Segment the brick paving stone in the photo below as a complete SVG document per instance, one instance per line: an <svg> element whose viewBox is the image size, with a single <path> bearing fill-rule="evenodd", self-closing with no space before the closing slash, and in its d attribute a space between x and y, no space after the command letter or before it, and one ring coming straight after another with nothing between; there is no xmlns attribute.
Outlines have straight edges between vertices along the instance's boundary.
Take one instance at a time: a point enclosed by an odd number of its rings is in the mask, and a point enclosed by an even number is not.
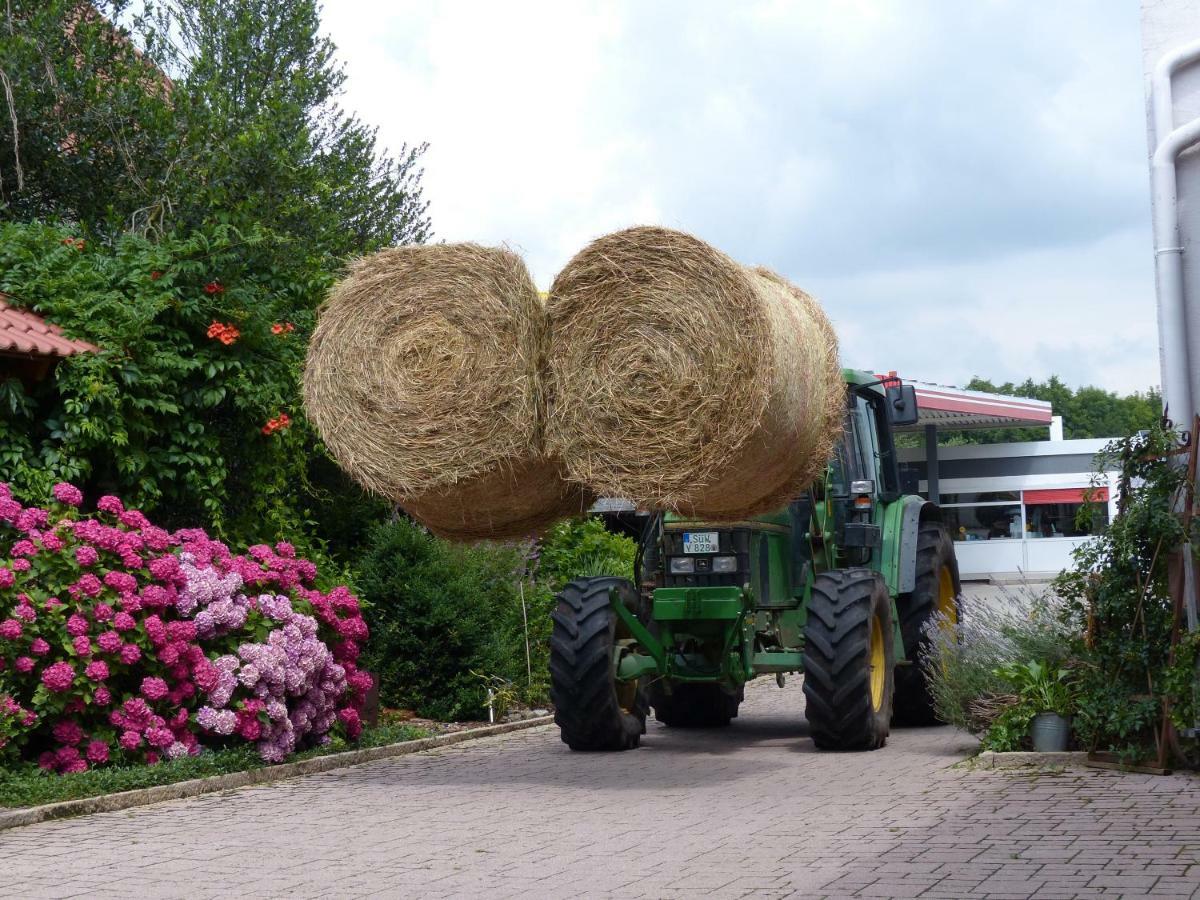
<svg viewBox="0 0 1200 900"><path fill-rule="evenodd" d="M929 897L1055 898L1129 896L1200 897L1200 780L1186 775L1155 777L1088 769L1048 774L955 767L974 742L948 728L896 730L883 751L858 754L818 754L807 737L801 689L795 680L780 692L770 681L751 684L740 716L728 730L678 732L651 722L641 749L626 754L572 754L548 727L283 782L130 810L1 832L0 895L28 897L276 897L563 898L586 897L658 900L673 898Z"/></svg>

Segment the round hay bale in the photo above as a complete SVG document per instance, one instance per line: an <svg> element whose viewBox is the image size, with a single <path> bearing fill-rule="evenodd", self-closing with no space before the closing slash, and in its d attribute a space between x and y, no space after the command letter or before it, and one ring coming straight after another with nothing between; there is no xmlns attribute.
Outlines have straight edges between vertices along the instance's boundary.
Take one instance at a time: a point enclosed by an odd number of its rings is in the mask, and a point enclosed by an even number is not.
<svg viewBox="0 0 1200 900"><path fill-rule="evenodd" d="M814 299L769 270L745 268L693 236L657 227L636 227L600 238L576 255L554 281L548 303L552 332L549 362L547 447L566 462L568 476L602 495L626 498L646 507L717 519L737 519L775 509L802 493L824 469L840 431L845 408L845 390L838 363L836 335Z"/></svg>
<svg viewBox="0 0 1200 900"><path fill-rule="evenodd" d="M546 346L545 307L521 259L510 251L469 244L394 247L355 261L322 308L309 348L304 377L304 401L309 416L337 463L366 489L391 499L439 535L460 539L520 537L586 507L584 491L565 482L560 464L544 454L542 379Z"/></svg>

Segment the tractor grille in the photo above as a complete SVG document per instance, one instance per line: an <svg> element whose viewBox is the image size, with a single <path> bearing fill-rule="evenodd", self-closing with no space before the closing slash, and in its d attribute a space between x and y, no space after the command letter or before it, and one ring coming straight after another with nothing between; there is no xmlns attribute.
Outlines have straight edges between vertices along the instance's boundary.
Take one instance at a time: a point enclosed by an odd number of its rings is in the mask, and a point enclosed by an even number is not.
<svg viewBox="0 0 1200 900"><path fill-rule="evenodd" d="M715 555L728 556L737 555L737 571L725 573L701 572L690 574L670 574L669 557L683 556L683 531L663 531L663 546L666 557L663 562L664 587L697 587L726 586L741 587L747 582L750 569L750 531L745 529L725 530L706 528L697 528L692 530L718 531L719 554L687 554L696 559L710 559Z"/></svg>

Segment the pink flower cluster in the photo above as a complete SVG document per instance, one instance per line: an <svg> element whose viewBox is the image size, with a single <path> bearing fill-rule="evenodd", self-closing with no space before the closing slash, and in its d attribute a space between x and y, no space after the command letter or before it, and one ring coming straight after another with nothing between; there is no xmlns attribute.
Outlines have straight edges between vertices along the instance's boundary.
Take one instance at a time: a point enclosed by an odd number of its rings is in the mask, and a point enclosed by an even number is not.
<svg viewBox="0 0 1200 900"><path fill-rule="evenodd" d="M95 518L80 516L84 494L70 484L55 485L53 508L25 507L0 483L0 688L0 758L35 760L44 768L65 774L116 761L154 763L237 741L254 742L264 759L278 761L300 748L327 741L335 728L354 740L361 729L359 711L373 681L356 663L368 631L356 599L343 587L324 593L316 588L317 568L286 543L254 546L239 556L198 528L168 533L114 497L100 497Z"/></svg>

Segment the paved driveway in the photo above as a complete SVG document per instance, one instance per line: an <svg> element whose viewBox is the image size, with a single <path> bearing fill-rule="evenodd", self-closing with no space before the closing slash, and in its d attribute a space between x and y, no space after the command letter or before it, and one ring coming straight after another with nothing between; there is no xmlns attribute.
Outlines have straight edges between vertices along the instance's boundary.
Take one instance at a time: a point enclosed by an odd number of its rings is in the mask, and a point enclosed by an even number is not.
<svg viewBox="0 0 1200 900"><path fill-rule="evenodd" d="M781 692L772 682L755 682L733 727L719 732L679 732L651 724L641 749L624 754L574 755L546 728L240 791L0 832L0 896L172 897L247 896L522 897L941 897L1200 896L1200 780L1087 771L1038 776L950 768L971 748L971 741L947 728L897 731L883 751L859 754L818 754L805 736L800 685L793 681Z"/></svg>

